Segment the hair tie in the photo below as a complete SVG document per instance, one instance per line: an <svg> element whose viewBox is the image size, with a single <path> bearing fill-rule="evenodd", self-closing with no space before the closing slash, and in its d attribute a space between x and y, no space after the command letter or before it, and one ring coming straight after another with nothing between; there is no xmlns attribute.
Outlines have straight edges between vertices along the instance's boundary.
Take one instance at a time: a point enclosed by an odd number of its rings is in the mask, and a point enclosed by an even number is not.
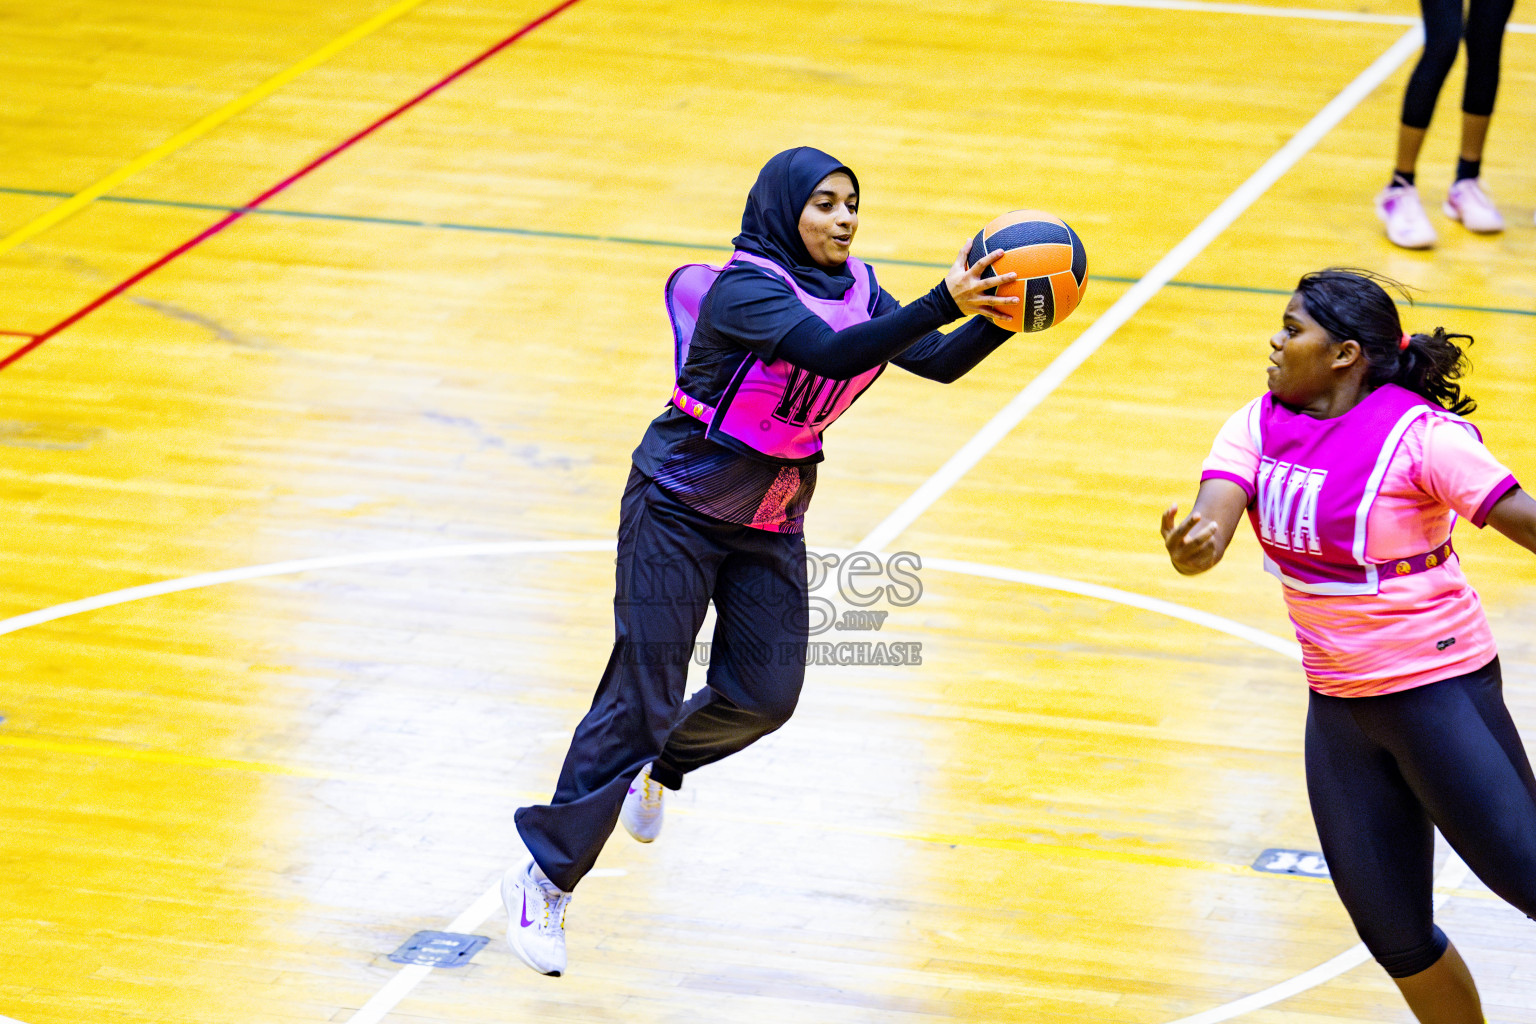
<svg viewBox="0 0 1536 1024"><path fill-rule="evenodd" d="M1401 337L1398 346L1399 350L1402 351L1407 350L1411 341L1411 337L1408 333L1404 333Z"/></svg>

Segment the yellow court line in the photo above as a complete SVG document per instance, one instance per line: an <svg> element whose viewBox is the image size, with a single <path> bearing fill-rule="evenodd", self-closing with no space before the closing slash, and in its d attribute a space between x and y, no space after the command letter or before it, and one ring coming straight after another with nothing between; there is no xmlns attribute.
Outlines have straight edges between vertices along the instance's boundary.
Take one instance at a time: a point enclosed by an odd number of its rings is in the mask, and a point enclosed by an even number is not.
<svg viewBox="0 0 1536 1024"><path fill-rule="evenodd" d="M400 0L395 4L354 28L250 91L212 112L171 138L83 190L0 240L1 254L58 224L135 174L196 140L349 46L399 18L422 4L426 0Z"/></svg>

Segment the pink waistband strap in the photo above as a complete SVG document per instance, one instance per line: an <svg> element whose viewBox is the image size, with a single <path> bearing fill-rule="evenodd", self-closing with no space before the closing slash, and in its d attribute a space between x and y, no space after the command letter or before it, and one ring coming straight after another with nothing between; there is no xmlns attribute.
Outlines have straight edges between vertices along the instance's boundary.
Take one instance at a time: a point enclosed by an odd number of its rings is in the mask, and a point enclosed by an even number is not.
<svg viewBox="0 0 1536 1024"><path fill-rule="evenodd" d="M1383 577L1412 575L1435 568L1446 563L1454 552L1449 538L1445 543L1429 552L1403 559L1378 564L1379 574Z"/></svg>
<svg viewBox="0 0 1536 1024"><path fill-rule="evenodd" d="M715 414L715 408L693 398L675 386L672 395L671 401L678 409L708 426L712 421Z"/></svg>

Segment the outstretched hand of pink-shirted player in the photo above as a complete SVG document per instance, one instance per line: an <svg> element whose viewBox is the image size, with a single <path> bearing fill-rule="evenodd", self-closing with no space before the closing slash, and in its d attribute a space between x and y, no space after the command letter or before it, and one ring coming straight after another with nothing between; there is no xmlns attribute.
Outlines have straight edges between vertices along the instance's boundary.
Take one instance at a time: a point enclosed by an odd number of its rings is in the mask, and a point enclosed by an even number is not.
<svg viewBox="0 0 1536 1024"><path fill-rule="evenodd" d="M1228 480L1215 478L1202 481L1192 512L1182 520L1178 521L1178 505L1173 505L1164 511L1161 521L1161 533L1172 564L1180 574L1193 575L1207 571L1220 561L1247 506L1247 495L1240 486Z"/></svg>
<svg viewBox="0 0 1536 1024"><path fill-rule="evenodd" d="M1163 539L1173 565L1183 575L1195 575L1208 570L1218 562L1222 554L1217 545L1219 523L1203 520L1199 512L1192 512L1181 522L1177 522L1178 506L1173 504L1163 513L1161 527Z"/></svg>

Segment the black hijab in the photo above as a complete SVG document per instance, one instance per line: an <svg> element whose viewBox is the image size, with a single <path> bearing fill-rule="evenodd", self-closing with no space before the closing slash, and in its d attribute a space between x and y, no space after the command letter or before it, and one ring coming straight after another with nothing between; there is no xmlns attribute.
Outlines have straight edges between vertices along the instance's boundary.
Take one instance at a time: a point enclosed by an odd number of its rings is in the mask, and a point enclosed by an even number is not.
<svg viewBox="0 0 1536 1024"><path fill-rule="evenodd" d="M857 191L858 181L852 170L824 152L810 147L799 147L776 154L766 163L749 193L742 219L741 233L732 241L735 247L770 259L790 272L801 287L814 297L840 299L855 282L846 264L835 268L824 268L812 260L800 236L798 225L805 204L820 181L833 172L847 173Z"/></svg>

